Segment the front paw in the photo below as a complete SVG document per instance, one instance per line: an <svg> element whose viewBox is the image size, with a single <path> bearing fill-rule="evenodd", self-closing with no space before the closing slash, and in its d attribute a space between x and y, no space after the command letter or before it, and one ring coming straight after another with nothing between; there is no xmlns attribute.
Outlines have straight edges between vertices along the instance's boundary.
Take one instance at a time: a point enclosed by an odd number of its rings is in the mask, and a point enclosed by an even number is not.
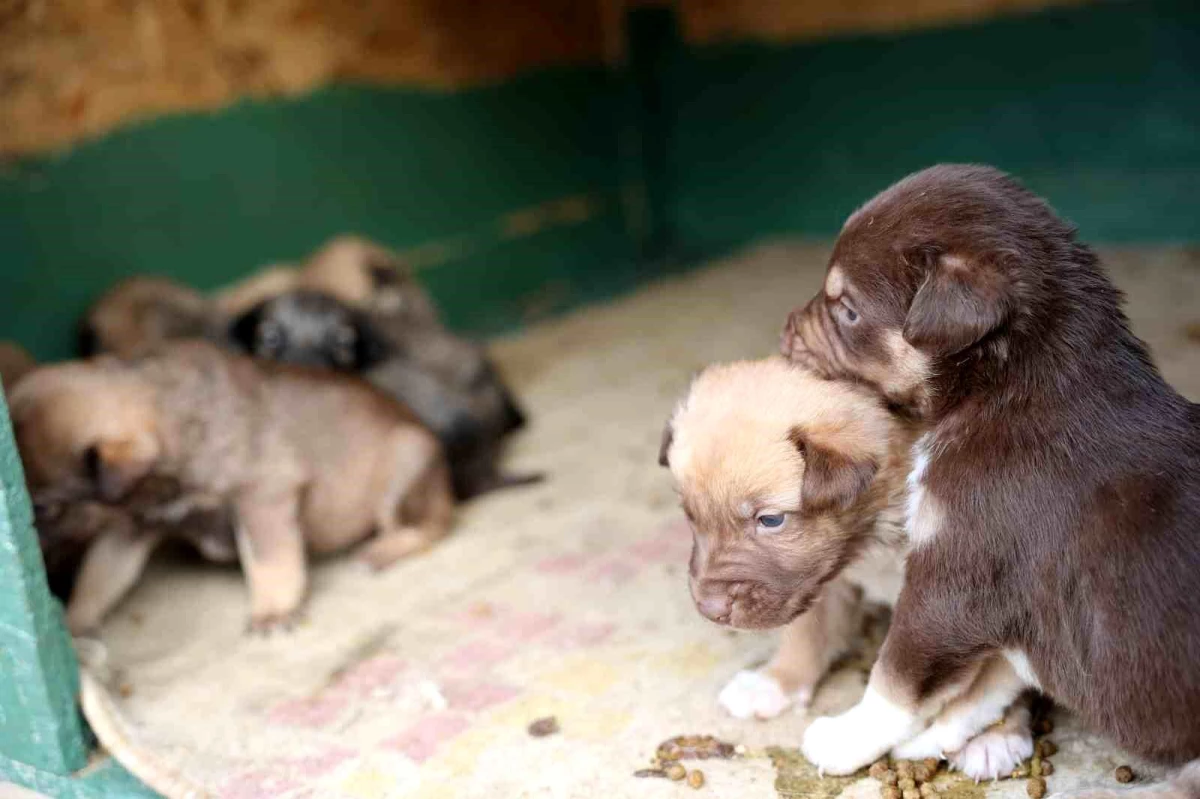
<svg viewBox="0 0 1200 799"><path fill-rule="evenodd" d="M960 750L951 756L951 766L974 780L991 780L1010 775L1022 762L1033 756L1033 739L1028 729L1016 731L1005 727L998 729L986 731L974 737Z"/></svg>
<svg viewBox="0 0 1200 799"><path fill-rule="evenodd" d="M804 688L789 694L768 671L739 671L718 695L718 702L733 718L746 719L752 718L769 719L778 716L794 704L807 705L812 695L811 688Z"/></svg>
<svg viewBox="0 0 1200 799"><path fill-rule="evenodd" d="M261 637L266 637L276 633L291 633L300 622L299 613L292 612L290 613L271 613L257 614L251 617L247 625L246 634Z"/></svg>
<svg viewBox="0 0 1200 799"><path fill-rule="evenodd" d="M820 773L834 775L849 775L876 760L883 753L870 746L873 731L862 729L855 719L849 718L853 710L836 717L822 717L813 721L804 733L801 749L803 756L818 769Z"/></svg>

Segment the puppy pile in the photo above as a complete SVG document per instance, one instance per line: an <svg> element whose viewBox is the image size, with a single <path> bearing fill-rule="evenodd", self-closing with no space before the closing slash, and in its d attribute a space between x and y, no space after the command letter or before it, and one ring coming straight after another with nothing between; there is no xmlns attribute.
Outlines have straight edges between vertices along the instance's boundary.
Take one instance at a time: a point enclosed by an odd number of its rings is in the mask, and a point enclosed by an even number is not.
<svg viewBox="0 0 1200 799"><path fill-rule="evenodd" d="M861 702L842 715L814 720L803 737L802 753L825 774L850 774L887 755L914 760L943 757L980 779L1002 776L1033 752L1027 697L1040 691L1132 754L1179 768L1171 784L1145 788L1162 796L1200 797L1200 410L1167 385L1121 311L1121 298L1092 252L1045 203L1006 175L984 166L939 166L907 177L852 214L834 247L823 291L788 318L781 347L791 366L774 361L712 367L698 378L668 425L661 461L670 466L695 534L689 581L699 612L718 623L750 628L787 625L780 653L764 670L738 675L720 697L733 715L768 717L811 697L812 686L845 643L855 565L871 555L891 556L904 572L890 629Z"/></svg>
<svg viewBox="0 0 1200 799"><path fill-rule="evenodd" d="M540 479L539 475L509 476L498 469L503 441L526 422L482 348L447 331L427 294L389 252L360 239L340 238L323 247L302 268L273 267L212 298L156 277L134 277L114 287L91 308L78 327L82 360L37 368L18 347L0 347L0 365L52 588L68 600L67 623L76 634L93 628L134 585L152 552L166 539L185 540L211 561L240 562L249 584L253 630L290 625L305 596L307 553L333 553L364 540L361 557L377 570L433 543L449 530L455 500Z"/></svg>

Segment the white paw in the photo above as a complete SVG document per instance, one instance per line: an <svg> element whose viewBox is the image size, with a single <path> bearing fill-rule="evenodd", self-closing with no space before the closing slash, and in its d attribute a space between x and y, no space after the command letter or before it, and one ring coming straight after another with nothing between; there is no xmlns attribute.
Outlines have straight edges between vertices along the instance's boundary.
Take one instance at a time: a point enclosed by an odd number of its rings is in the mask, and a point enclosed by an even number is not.
<svg viewBox="0 0 1200 799"><path fill-rule="evenodd" d="M1003 729L982 732L951 757L951 766L974 780L993 780L1010 774L1021 762L1033 756L1033 742L1031 734L1027 731L1016 732Z"/></svg>
<svg viewBox="0 0 1200 799"><path fill-rule="evenodd" d="M854 710L836 717L822 717L813 721L804 733L801 750L806 759L819 769L820 773L834 775L847 775L872 762L887 750L878 751L870 745L874 737L871 730L864 730L855 717L851 718Z"/></svg>
<svg viewBox="0 0 1200 799"><path fill-rule="evenodd" d="M794 704L806 705L811 698L811 689L802 689L789 695L774 677L764 672L754 671L740 671L727 683L718 696L718 702L731 716L741 719L757 718L768 719L778 716Z"/></svg>
<svg viewBox="0 0 1200 799"><path fill-rule="evenodd" d="M936 721L918 735L893 749L893 755L900 759L923 759L932 757L943 758L949 753L962 749L969 739L970 730L957 723Z"/></svg>

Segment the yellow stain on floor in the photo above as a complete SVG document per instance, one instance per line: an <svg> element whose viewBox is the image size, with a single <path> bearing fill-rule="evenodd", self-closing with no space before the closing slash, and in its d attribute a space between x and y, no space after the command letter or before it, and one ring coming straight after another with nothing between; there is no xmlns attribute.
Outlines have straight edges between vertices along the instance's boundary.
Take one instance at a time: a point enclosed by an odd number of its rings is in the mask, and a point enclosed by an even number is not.
<svg viewBox="0 0 1200 799"><path fill-rule="evenodd" d="M723 657L705 642L695 642L682 645L666 652L658 653L649 660L656 669L671 672L684 678L700 678L708 675L722 662Z"/></svg>
<svg viewBox="0 0 1200 799"><path fill-rule="evenodd" d="M591 696L596 696L606 691L619 681L621 676L617 669L612 665L589 656L569 659L557 668L545 672L536 679L536 684Z"/></svg>

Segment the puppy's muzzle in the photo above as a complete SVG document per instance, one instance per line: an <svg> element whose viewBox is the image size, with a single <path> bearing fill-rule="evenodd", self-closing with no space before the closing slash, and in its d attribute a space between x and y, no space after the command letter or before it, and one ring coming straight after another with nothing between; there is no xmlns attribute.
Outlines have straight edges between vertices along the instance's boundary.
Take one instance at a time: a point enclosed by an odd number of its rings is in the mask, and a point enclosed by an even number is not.
<svg viewBox="0 0 1200 799"><path fill-rule="evenodd" d="M729 584L721 581L694 579L690 581L691 593L697 609L706 619L722 624L729 624L733 606L733 600Z"/></svg>
<svg viewBox="0 0 1200 799"><path fill-rule="evenodd" d="M805 306L793 310L789 315L781 333L780 350L784 357L826 379L830 377L825 360L819 354L824 338L818 317L819 309L815 304L824 300L819 294Z"/></svg>

